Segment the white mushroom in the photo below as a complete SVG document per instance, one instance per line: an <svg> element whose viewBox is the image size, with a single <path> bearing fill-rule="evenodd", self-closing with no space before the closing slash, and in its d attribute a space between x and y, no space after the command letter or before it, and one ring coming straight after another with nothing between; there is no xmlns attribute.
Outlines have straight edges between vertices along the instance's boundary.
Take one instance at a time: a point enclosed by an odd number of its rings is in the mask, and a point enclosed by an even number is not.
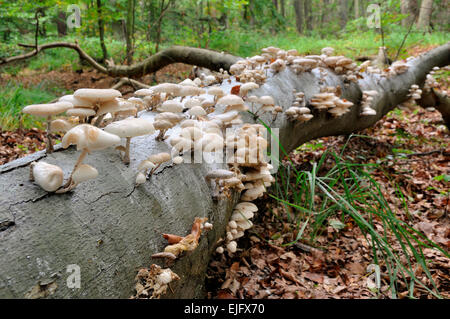
<svg viewBox="0 0 450 319"><path fill-rule="evenodd" d="M155 129L152 123L145 119L141 118L128 118L123 120L114 122L110 124L104 128L105 131L116 135L122 138L126 138L126 145L124 151L123 163L129 164L130 160L129 151L130 153L130 146L131 138L133 137L151 134L155 133Z"/></svg>
<svg viewBox="0 0 450 319"><path fill-rule="evenodd" d="M36 116L45 117L47 124L47 129L46 133L47 137L47 142L46 149L47 153L53 152L53 144L51 139L50 134L51 117L65 112L70 109L74 107L70 102L66 102L62 101L64 102L59 102L47 104L37 104L26 106L22 111L23 113L30 114Z"/></svg>
<svg viewBox="0 0 450 319"><path fill-rule="evenodd" d="M46 162L41 161L39 162L35 162L31 163L30 168L30 180L33 181L46 191L49 192L53 192L57 190L62 185L64 177L62 169L58 166L46 163Z"/></svg>

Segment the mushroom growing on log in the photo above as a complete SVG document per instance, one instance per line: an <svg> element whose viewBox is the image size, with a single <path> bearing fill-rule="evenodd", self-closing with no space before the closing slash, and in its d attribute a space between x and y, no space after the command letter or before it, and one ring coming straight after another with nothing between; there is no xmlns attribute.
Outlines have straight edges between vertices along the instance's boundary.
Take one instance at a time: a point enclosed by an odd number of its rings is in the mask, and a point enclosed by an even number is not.
<svg viewBox="0 0 450 319"><path fill-rule="evenodd" d="M110 172L69 194L54 196L23 181L23 177L28 175L28 164L46 156L46 160L68 166L76 153L73 148L46 155L42 151L0 167L0 216L2 221L16 221L0 233L2 255L0 259L1 279L0 298L22 297L40 281L53 280L57 286L51 297L64 298L127 298L132 295L136 270L147 264L150 256L164 248L160 233L185 234L196 216L205 217L214 222L214 227L192 252L176 259L172 269L181 279L171 284L173 292L168 290L164 298L191 298L204 296L204 283L207 261L216 249L216 242L223 237L238 199L235 195L217 203L210 197L210 189L204 177L210 170L228 168L227 164L186 164L165 168L153 176L152 181L134 189L135 167L125 167L112 149L94 153L88 157L99 170ZM330 70L322 80L342 87L342 97L354 103L348 112L337 118L324 112L304 123L289 121L285 115L278 116L270 127L279 129L278 139L287 153L307 141L324 136L347 134L372 126L389 111L407 99L408 90L414 83L422 87L427 75L434 66L444 66L450 63L450 44L446 44L410 61L406 72L389 77L363 72L357 83L352 82L346 87L341 76ZM315 72L296 74L288 65L285 70L267 77L265 84L255 81L261 86L250 93L256 96L270 95L285 110L292 106L292 89L304 92L306 101L320 91L320 76ZM166 143L156 143L152 136L144 136L138 146L133 144L137 162L144 160L149 154L167 151ZM370 106L376 111L376 115L360 117L362 92L372 90L380 92ZM74 264L80 267L82 276L81 289L67 288L67 266ZM229 85L239 85L233 76L223 84L224 92L229 92ZM251 116L243 113L242 121L253 123ZM267 123L271 118L270 114L263 114L260 119ZM221 122L221 114L217 114L216 122Z"/></svg>

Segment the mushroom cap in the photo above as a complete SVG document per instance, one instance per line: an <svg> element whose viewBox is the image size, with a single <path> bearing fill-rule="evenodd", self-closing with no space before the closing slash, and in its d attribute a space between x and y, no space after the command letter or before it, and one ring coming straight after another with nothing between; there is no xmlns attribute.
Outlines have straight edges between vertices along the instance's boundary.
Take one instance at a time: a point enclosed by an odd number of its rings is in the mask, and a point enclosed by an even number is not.
<svg viewBox="0 0 450 319"><path fill-rule="evenodd" d="M179 85L184 86L192 86L197 87L197 84L193 81L190 79L188 78L179 83Z"/></svg>
<svg viewBox="0 0 450 319"><path fill-rule="evenodd" d="M118 111L120 111L121 107L121 106L118 100L117 99L114 99L101 103L96 114L96 115L100 115L110 113L112 114Z"/></svg>
<svg viewBox="0 0 450 319"><path fill-rule="evenodd" d="M182 163L183 163L184 159L180 156L177 156L173 158L172 161L174 164L178 165Z"/></svg>
<svg viewBox="0 0 450 319"><path fill-rule="evenodd" d="M195 106L199 106L201 105L201 101L197 98L192 98L188 100L184 103L184 107L187 108L191 108Z"/></svg>
<svg viewBox="0 0 450 319"><path fill-rule="evenodd" d="M165 120L159 119L161 120L156 120L153 124L155 130L166 130L171 128L176 125L175 124L167 120Z"/></svg>
<svg viewBox="0 0 450 319"><path fill-rule="evenodd" d="M360 114L363 116L373 116L377 114L376 110L373 109L369 107L366 107L362 110L364 111Z"/></svg>
<svg viewBox="0 0 450 319"><path fill-rule="evenodd" d="M219 87L212 87L210 88L209 88L207 92L208 94L216 96L221 97L225 95L223 90Z"/></svg>
<svg viewBox="0 0 450 319"><path fill-rule="evenodd" d="M244 94L250 90L256 89L259 88L259 85L253 82L249 82L242 84L240 88L240 92Z"/></svg>
<svg viewBox="0 0 450 319"><path fill-rule="evenodd" d="M166 100L157 110L160 112L167 112L178 113L182 112L184 108L182 104L178 101L172 100Z"/></svg>
<svg viewBox="0 0 450 319"><path fill-rule="evenodd" d="M162 112L164 113L160 113L155 116L155 121L163 120L171 122L172 124L176 124L180 122L180 121L184 119L184 116L180 114L169 112Z"/></svg>
<svg viewBox="0 0 450 319"><path fill-rule="evenodd" d="M210 100L205 100L201 102L201 107L206 108L213 107L215 106L215 102Z"/></svg>
<svg viewBox="0 0 450 319"><path fill-rule="evenodd" d="M68 116L72 116L85 117L93 116L97 113L92 109L88 108L81 108L76 107L69 109L65 112Z"/></svg>
<svg viewBox="0 0 450 319"><path fill-rule="evenodd" d="M138 169L139 171L152 169L156 167L156 165L152 162L148 160L144 160L138 165Z"/></svg>
<svg viewBox="0 0 450 319"><path fill-rule="evenodd" d="M205 93L205 90L201 88L194 86L181 86L181 87L180 91L175 95L178 96L189 96L200 95Z"/></svg>
<svg viewBox="0 0 450 319"><path fill-rule="evenodd" d="M33 164L32 171L33 177L35 181L40 187L49 192L55 192L58 188L62 186L63 180L64 178L62 169L58 166L46 163L46 162L41 161Z"/></svg>
<svg viewBox="0 0 450 319"><path fill-rule="evenodd" d="M136 181L135 182L137 185L142 184L146 182L146 177L143 173L139 172L136 177Z"/></svg>
<svg viewBox="0 0 450 319"><path fill-rule="evenodd" d="M292 61L296 64L301 64L299 65L313 67L317 65L317 61L313 59L301 58L297 58Z"/></svg>
<svg viewBox="0 0 450 319"><path fill-rule="evenodd" d="M253 225L253 224L250 220L246 219L242 219L242 220L235 221L238 229L245 230L250 229Z"/></svg>
<svg viewBox="0 0 450 319"><path fill-rule="evenodd" d="M171 83L161 83L163 84L159 84L151 88L151 90L155 93L168 93L174 95L178 95L178 94L182 88L182 86L177 84Z"/></svg>
<svg viewBox="0 0 450 319"><path fill-rule="evenodd" d="M274 99L270 96L261 96L260 98L259 96L258 102L264 105L274 105L275 103Z"/></svg>
<svg viewBox="0 0 450 319"><path fill-rule="evenodd" d="M336 66L344 66L349 65L353 63L353 60L349 58L343 57L341 58L336 62Z"/></svg>
<svg viewBox="0 0 450 319"><path fill-rule="evenodd" d="M254 217L254 212L253 212L249 210L234 210L232 216L231 215L231 220L238 221L242 220L246 220Z"/></svg>
<svg viewBox="0 0 450 319"><path fill-rule="evenodd" d="M222 123L226 123L231 121L240 115L239 114L237 111L232 111L226 113L214 115L214 116L211 118L220 120Z"/></svg>
<svg viewBox="0 0 450 319"><path fill-rule="evenodd" d="M77 125L65 119L55 119L57 120L53 120L50 124L50 131L55 132L66 132L68 131L75 126Z"/></svg>
<svg viewBox="0 0 450 319"><path fill-rule="evenodd" d="M29 114L37 116L46 117L55 115L63 113L68 110L74 107L73 106L70 102L55 102L57 103L41 104L37 104L29 105L23 108L22 112L28 114Z"/></svg>
<svg viewBox="0 0 450 319"><path fill-rule="evenodd" d="M374 96L378 95L378 91L374 90L370 90L368 91L363 91L364 96L365 95L374 97Z"/></svg>
<svg viewBox="0 0 450 319"><path fill-rule="evenodd" d="M226 179L230 178L234 176L234 173L228 170L222 169L219 169L211 171L205 176L205 178L207 181L213 179Z"/></svg>
<svg viewBox="0 0 450 319"><path fill-rule="evenodd" d="M233 105L244 105L244 102L242 98L238 96L233 94L229 94L222 97L217 101L217 104L226 105L224 106Z"/></svg>
<svg viewBox="0 0 450 319"><path fill-rule="evenodd" d="M114 122L108 125L104 129L105 131L116 135L123 138L128 137L132 137L146 135L155 133L155 128L151 122L143 118L128 118L123 120Z"/></svg>
<svg viewBox="0 0 450 319"><path fill-rule="evenodd" d="M170 160L171 158L170 154L163 152L161 153L155 154L150 156L147 160L157 165L157 164L161 164Z"/></svg>
<svg viewBox="0 0 450 319"><path fill-rule="evenodd" d="M73 144L77 146L77 150L86 149L90 151L95 150L100 150L112 146L116 145L120 143L120 137L116 135L106 132L96 127L89 124L81 124L69 130L64 136L62 140L62 145L64 149Z"/></svg>
<svg viewBox="0 0 450 319"><path fill-rule="evenodd" d="M79 183L85 181L96 178L98 176L98 172L97 169L87 164L81 164L74 172L72 176L72 178L75 183Z"/></svg>
<svg viewBox="0 0 450 319"><path fill-rule="evenodd" d="M144 88L142 89L140 89L134 92L134 95L139 96L146 96L154 94L154 91L152 89Z"/></svg>
<svg viewBox="0 0 450 319"><path fill-rule="evenodd" d="M353 102L349 101L345 99L339 99L337 100L336 101L336 106L339 107L344 108L348 108L352 106L353 106Z"/></svg>
<svg viewBox="0 0 450 319"><path fill-rule="evenodd" d="M183 138L189 139L193 141L200 140L203 136L204 134L202 130L196 126L189 126L191 127L186 127L181 130L180 135Z"/></svg>
<svg viewBox="0 0 450 319"><path fill-rule="evenodd" d="M198 121L193 119L187 119L183 120L180 124L181 129L182 128L195 126L200 127L200 125Z"/></svg>
<svg viewBox="0 0 450 319"><path fill-rule="evenodd" d="M72 95L66 95L59 98L58 102L68 102L72 103L74 107L78 107L91 108L93 104L88 101L82 100L77 98Z"/></svg>
<svg viewBox="0 0 450 319"><path fill-rule="evenodd" d="M244 104L235 104L233 105L229 105L225 108L224 112L226 113L232 111L244 111L242 112L248 111L248 107Z"/></svg>
<svg viewBox="0 0 450 319"><path fill-rule="evenodd" d="M85 88L83 89L79 89L74 92L73 96L76 98L94 103L106 102L107 101L113 100L118 97L122 96L121 92L117 90L113 89L97 89Z"/></svg>
<svg viewBox="0 0 450 319"><path fill-rule="evenodd" d="M253 203L249 202L241 202L237 204L234 209L236 210L243 211L247 211L256 212L258 211L258 207Z"/></svg>
<svg viewBox="0 0 450 319"><path fill-rule="evenodd" d="M222 136L219 135L214 133L208 133L203 135L201 139L196 143L196 148L199 149L203 150L203 152L215 152L219 150L222 150L224 146L224 142Z"/></svg>
<svg viewBox="0 0 450 319"><path fill-rule="evenodd" d="M195 106L191 108L187 113L192 116L203 116L207 114L205 110L200 106Z"/></svg>
<svg viewBox="0 0 450 319"><path fill-rule="evenodd" d="M237 243L234 241L230 241L227 245L227 250L231 253L235 253L237 249Z"/></svg>

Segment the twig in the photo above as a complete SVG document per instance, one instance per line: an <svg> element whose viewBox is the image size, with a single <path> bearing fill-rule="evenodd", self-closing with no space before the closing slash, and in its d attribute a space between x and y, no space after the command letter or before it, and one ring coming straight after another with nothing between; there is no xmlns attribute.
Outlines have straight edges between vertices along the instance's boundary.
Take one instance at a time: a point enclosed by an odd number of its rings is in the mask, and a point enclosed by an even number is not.
<svg viewBox="0 0 450 319"><path fill-rule="evenodd" d="M417 16L417 14L415 14L414 17L415 18L411 20L411 23L407 32L405 35L399 48L394 59L394 61L397 61L398 57L400 54L401 50L403 47L405 43L408 36L412 30L413 27Z"/></svg>

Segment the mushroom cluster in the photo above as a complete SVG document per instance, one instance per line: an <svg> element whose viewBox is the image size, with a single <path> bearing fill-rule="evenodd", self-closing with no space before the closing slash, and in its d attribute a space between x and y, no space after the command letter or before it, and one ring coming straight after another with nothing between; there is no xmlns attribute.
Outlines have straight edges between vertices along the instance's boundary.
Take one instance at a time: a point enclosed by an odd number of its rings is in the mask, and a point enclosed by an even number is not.
<svg viewBox="0 0 450 319"><path fill-rule="evenodd" d="M345 99L340 98L333 92L322 92L314 95L313 96L310 101L310 105L314 107L317 111L323 110L327 110L328 113L332 114L332 116L337 117L341 116L346 113L350 111L350 107L353 106L353 103Z"/></svg>
<svg viewBox="0 0 450 319"><path fill-rule="evenodd" d="M417 84L412 84L409 90L408 98L409 97L413 100L419 100L421 99L422 91Z"/></svg>
<svg viewBox="0 0 450 319"><path fill-rule="evenodd" d="M162 269L161 267L155 264L151 264L150 268L140 268L135 278L136 283L135 285L136 295L131 298L139 298L158 299L165 294L170 283L181 278L169 268Z"/></svg>
<svg viewBox="0 0 450 319"><path fill-rule="evenodd" d="M359 114L362 116L373 116L377 114L375 108L374 110L371 106L374 100L374 99L378 94L378 92L373 90L369 90L371 91L363 91L362 100L362 104L361 102L362 108L362 112Z"/></svg>
<svg viewBox="0 0 450 319"><path fill-rule="evenodd" d="M409 69L409 67L405 61L400 60L400 61L393 62L389 68L389 75L392 76L404 73Z"/></svg>
<svg viewBox="0 0 450 319"><path fill-rule="evenodd" d="M310 109L306 106L305 96L303 92L297 92L294 88L293 92L294 96L294 100L291 107L287 109L285 113L289 120L293 121L297 121L304 122L311 120L313 116Z"/></svg>

